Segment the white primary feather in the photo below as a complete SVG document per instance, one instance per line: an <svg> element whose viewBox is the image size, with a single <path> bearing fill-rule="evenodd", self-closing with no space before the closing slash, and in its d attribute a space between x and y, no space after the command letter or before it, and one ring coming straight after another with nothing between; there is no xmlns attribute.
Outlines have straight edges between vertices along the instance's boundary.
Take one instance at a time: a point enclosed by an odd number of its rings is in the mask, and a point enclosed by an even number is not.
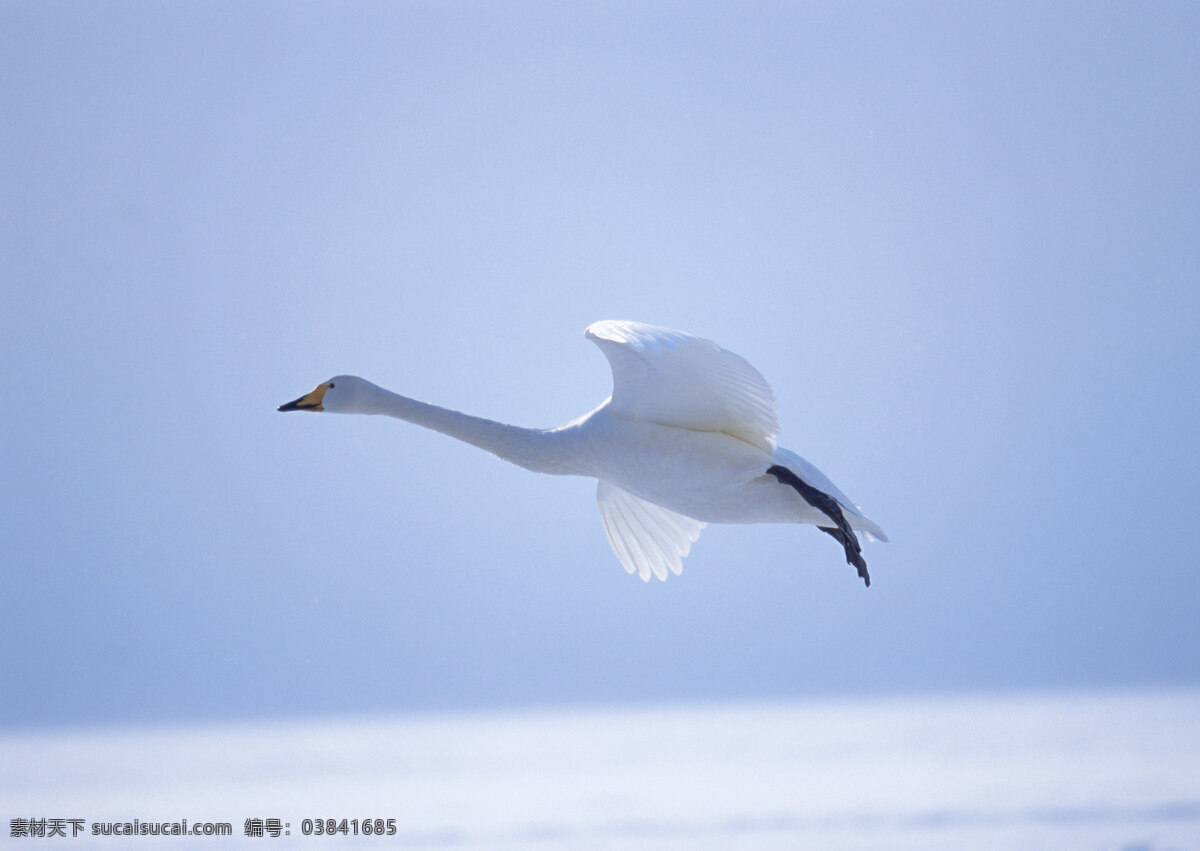
<svg viewBox="0 0 1200 851"><path fill-rule="evenodd" d="M708 340L669 329L626 321L604 321L591 324L585 333L607 356L614 376L610 412L628 418L682 428L726 433L771 452L775 447L775 437L780 431L774 394L762 375L744 359Z"/></svg>
<svg viewBox="0 0 1200 851"><path fill-rule="evenodd" d="M636 573L646 582L652 574L662 580L666 579L668 569L677 575L682 572L682 560L706 524L639 498L605 481L598 481L597 500L603 523L610 545L628 573Z"/></svg>

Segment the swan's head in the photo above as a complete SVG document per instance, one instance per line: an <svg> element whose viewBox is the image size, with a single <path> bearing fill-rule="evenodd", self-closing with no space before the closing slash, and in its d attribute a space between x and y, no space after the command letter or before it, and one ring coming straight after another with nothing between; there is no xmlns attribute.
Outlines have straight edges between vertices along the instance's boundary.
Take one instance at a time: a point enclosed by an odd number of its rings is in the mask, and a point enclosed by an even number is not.
<svg viewBox="0 0 1200 851"><path fill-rule="evenodd" d="M295 411L330 412L363 412L367 397L379 389L374 385L356 376L342 375L330 379L320 384L309 393L293 401L279 406L277 410L283 412Z"/></svg>

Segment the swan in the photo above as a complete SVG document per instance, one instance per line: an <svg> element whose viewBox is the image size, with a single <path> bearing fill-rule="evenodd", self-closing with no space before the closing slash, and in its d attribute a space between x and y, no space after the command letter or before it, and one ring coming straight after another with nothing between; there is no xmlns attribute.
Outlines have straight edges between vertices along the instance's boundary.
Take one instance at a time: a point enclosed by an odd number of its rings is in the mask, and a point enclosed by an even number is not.
<svg viewBox="0 0 1200 851"><path fill-rule="evenodd" d="M483 449L507 461L536 472L597 478L597 501L608 541L626 571L644 580L682 573L682 560L707 523L799 523L815 525L842 545L846 559L868 587L871 581L856 532L871 540L887 541L886 534L809 461L775 444L780 431L774 394L762 375L744 359L708 340L674 330L635 322L608 320L589 325L584 334L607 356L613 376L613 393L593 411L554 429L536 429L509 425L421 402L392 392L354 375L340 375L319 384L308 394L278 407L281 412L299 411L387 415L434 430Z"/></svg>

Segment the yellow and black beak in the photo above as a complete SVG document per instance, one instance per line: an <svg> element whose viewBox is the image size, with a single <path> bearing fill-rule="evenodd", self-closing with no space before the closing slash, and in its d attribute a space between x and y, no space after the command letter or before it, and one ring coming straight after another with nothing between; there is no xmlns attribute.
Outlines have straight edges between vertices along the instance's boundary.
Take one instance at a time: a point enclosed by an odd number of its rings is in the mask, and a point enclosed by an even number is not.
<svg viewBox="0 0 1200 851"><path fill-rule="evenodd" d="M281 412L298 411L324 411L322 402L325 394L331 385L327 383L319 385L311 392L291 402L279 406L277 410Z"/></svg>

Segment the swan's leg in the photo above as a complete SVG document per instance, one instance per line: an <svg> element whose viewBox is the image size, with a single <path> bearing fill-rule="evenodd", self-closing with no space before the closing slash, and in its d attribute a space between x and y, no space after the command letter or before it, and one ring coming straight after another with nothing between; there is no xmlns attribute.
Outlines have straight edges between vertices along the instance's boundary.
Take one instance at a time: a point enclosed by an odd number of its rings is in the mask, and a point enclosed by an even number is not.
<svg viewBox="0 0 1200 851"><path fill-rule="evenodd" d="M806 502L828 516L836 525L831 527L818 526L819 529L835 538L844 547L847 563L856 568L859 577L863 579L866 586L871 585L866 563L861 554L861 546L855 534L847 522L840 506L835 499L806 483L787 468L779 465L774 465L766 471L781 483L790 486L796 490Z"/></svg>

